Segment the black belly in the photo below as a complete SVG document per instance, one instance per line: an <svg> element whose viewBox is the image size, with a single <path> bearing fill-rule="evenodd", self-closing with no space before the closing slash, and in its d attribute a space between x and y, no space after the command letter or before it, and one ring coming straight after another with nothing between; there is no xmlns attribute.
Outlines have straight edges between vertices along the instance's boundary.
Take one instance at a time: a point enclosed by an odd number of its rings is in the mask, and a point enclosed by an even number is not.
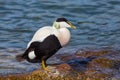
<svg viewBox="0 0 120 80"><path fill-rule="evenodd" d="M27 58L26 56L27 61L34 63L40 63L42 58L43 59L46 61L49 57L50 57L56 53L61 47L62 49L62 47L58 39L55 35L51 35L47 37L46 37L43 42L38 42L38 44L35 43L37 42L32 42L30 47L33 46L31 47L35 49L33 49L35 52L36 58L34 59L29 59L28 54L27 52L26 54ZM30 49L29 47L28 49ZM28 51L29 53L29 50Z"/></svg>

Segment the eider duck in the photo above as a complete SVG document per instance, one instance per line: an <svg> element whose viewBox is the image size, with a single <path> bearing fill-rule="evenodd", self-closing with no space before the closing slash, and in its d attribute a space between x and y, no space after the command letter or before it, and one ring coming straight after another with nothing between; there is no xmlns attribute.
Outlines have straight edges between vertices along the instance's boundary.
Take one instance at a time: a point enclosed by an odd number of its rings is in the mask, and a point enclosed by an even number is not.
<svg viewBox="0 0 120 80"><path fill-rule="evenodd" d="M41 28L37 31L36 32L33 37L31 41L28 43L27 48L24 53L24 54L17 56L18 57L20 58L18 59L25 59L30 62L33 63L40 63L42 64L42 68L45 70L48 70L46 62L46 60L56 53L58 50L66 45L67 45L70 40L71 34L70 36L70 31L66 28L73 28L75 29L76 27L72 25L72 23L65 18L58 18L53 24L53 26L46 26Z"/></svg>

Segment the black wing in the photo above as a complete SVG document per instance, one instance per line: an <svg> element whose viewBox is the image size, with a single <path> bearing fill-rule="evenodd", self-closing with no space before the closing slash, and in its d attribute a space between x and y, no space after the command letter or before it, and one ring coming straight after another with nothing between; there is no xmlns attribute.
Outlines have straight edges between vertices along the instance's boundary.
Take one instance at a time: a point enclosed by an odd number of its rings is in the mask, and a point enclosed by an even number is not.
<svg viewBox="0 0 120 80"><path fill-rule="evenodd" d="M43 42L42 41L39 47L37 47L36 52L38 52L39 54L36 53L36 56L37 54L38 58L42 58L46 60L54 54L61 48L62 48L62 47L58 39L55 35L51 35L46 38L45 39Z"/></svg>

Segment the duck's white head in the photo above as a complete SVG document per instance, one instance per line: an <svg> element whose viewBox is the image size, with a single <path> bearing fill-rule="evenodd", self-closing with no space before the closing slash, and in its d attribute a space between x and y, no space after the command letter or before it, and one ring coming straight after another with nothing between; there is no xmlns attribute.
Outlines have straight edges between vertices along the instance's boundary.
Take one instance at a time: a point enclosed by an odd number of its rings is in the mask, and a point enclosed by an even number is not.
<svg viewBox="0 0 120 80"><path fill-rule="evenodd" d="M65 18L59 18L53 23L53 27L57 28L55 29L66 28L75 28L73 29L77 28L69 21Z"/></svg>

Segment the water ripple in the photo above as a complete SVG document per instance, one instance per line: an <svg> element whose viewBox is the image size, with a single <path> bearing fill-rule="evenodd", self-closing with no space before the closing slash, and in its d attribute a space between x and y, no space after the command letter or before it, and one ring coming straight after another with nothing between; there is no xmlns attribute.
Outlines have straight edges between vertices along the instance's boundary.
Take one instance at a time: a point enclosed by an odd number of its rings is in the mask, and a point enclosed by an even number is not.
<svg viewBox="0 0 120 80"><path fill-rule="evenodd" d="M71 0L67 1L63 0L50 0L52 1L44 0L30 0L32 1L26 0L0 0L0 47L1 49L14 48L26 48L27 43L29 42L33 35L36 30L43 26L52 25L53 21L57 18L63 16L70 20L77 28L76 30L70 30L72 35L71 41L70 42L68 46L69 47L77 46L78 47L88 47L95 46L99 47L106 46L116 46L120 45L120 14L120 1L118 0L75 0L77 1ZM0 56L2 59L5 55L8 59L7 55L0 53ZM5 63L1 61L0 61L0 63ZM9 61L10 60L6 60L6 62ZM14 64L15 63L11 64L14 65Z"/></svg>

